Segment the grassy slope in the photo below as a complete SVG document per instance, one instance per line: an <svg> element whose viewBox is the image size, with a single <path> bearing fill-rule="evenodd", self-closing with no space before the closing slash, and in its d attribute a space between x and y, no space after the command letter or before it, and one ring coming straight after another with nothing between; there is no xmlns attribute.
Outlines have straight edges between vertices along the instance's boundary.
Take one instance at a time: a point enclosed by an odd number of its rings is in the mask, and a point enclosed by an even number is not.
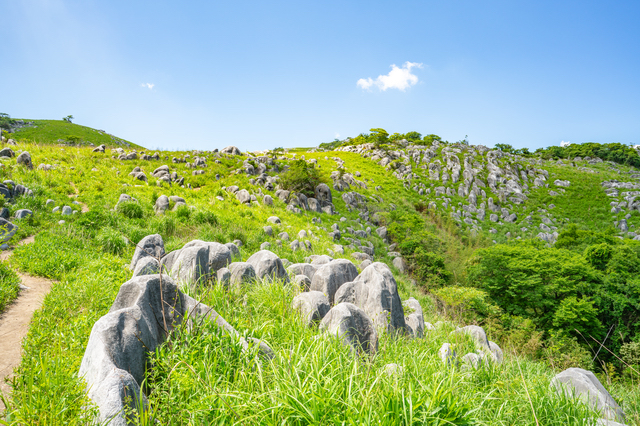
<svg viewBox="0 0 640 426"><path fill-rule="evenodd" d="M19 146L30 151L35 164L44 162L58 166L53 172L29 171L9 163L1 172L35 190L34 199L19 199L18 205L28 205L37 213L23 232L41 230L34 244L17 248L11 262L21 270L59 280L36 315L24 345L24 358L14 382L14 403L9 420L24 424L85 424L83 385L76 376L92 324L107 312L121 284L131 276L127 268L134 246L123 243L123 235L135 242L150 233L160 233L170 251L195 238L226 242L241 238L243 260L257 250L261 242L270 240L274 253L293 262L301 262L308 253L291 251L286 243L280 248L262 230L267 217L276 214L284 221L274 228L274 235L285 230L294 239L300 229L311 230L319 239L311 239L315 253L323 253L334 244L318 226L310 224L313 215L322 219L321 227L328 229L343 215L349 219L345 225L358 226L356 212L348 213L338 193L334 191L334 203L341 216L311 214L297 215L284 211L285 204L276 199L273 207L246 207L220 189L233 183L251 189L246 175L229 175L230 170L240 165L241 159L222 159L222 165L209 160L206 174L194 177L183 164L168 164L197 189L157 187L152 177L148 185L127 176L136 164L148 173L165 162L124 162L113 160L106 154L93 154L86 148L60 148L41 145ZM233 406L218 406L221 418L235 419L233 412L248 416L253 423L268 424L284 418L306 424L343 408L356 420L397 424L411 412L416 416L438 416L452 409L461 420L474 419L483 424L536 424L526 394L530 391L537 417L547 424L578 424L587 415L581 407L557 397L547 386L554 373L544 365L507 355L505 367L472 373L443 368L436 354L441 343L450 340L447 327L419 341L382 339L379 355L368 363L354 362L344 348L334 342L314 339L315 333L296 322L288 306L296 290L288 287L257 286L244 296L239 294L221 295L218 289L202 296L242 332L265 338L278 354L273 365L265 365L255 374L243 374L234 384L206 382L214 376L205 376L206 387L186 370L177 372L181 379L159 387L151 399L160 416L183 416L180 424L198 401L184 396L201 393L204 399L220 405L214 395L228 395ZM401 182L372 162L350 153L308 153L306 158L317 158L324 181L335 168L334 160L324 160L327 154L345 159L347 171L360 171L370 188L359 193L380 195L383 201L372 206L385 211L392 202L400 209L412 209L419 195L403 188ZM182 196L199 210L209 210L219 218L216 224L196 222L195 217L171 213L159 217L152 214L153 199L161 194ZM59 205L68 204L74 192L72 182L79 191L78 200L87 204L92 212L67 218L66 225L56 225L59 218L43 205L48 197ZM176 346L162 358L168 367L172 360L190 357L201 366L208 364L197 350L198 344L219 345L209 334L193 336L193 349ZM428 322L438 320L430 300L410 283L409 277L395 272L402 300L412 295L421 301ZM123 191L139 200L145 212L144 219L129 219L111 210ZM403 365L405 372L397 381L381 374L382 367L391 361ZM437 228L444 235L456 236L445 221ZM372 238L377 254L385 255L385 249L378 238ZM457 342L459 353L464 354L470 342L463 340ZM176 406L174 415L164 404L170 399ZM212 178L217 172L226 177L219 182ZM412 403L411 411L397 403ZM465 244L459 244L458 249L464 257ZM384 188L379 194L373 188L378 184ZM217 201L216 195L224 195L225 201ZM314 418L303 407L312 408ZM445 411L433 412L442 405Z"/></svg>
<svg viewBox="0 0 640 426"><path fill-rule="evenodd" d="M128 143L131 149L139 149L143 147L92 128L60 120L29 120L25 119L25 121L32 121L35 125L23 128L10 135L10 137L20 141L27 141L39 144L59 144L59 138L66 141L69 136L78 136L85 145L92 143L96 146L104 144L109 148L121 147L124 149L130 149L123 142Z"/></svg>

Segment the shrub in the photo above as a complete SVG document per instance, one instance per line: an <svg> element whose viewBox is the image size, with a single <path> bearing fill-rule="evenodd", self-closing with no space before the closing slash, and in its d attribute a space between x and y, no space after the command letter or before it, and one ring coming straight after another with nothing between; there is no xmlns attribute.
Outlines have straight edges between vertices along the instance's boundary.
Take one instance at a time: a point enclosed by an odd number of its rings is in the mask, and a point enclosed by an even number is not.
<svg viewBox="0 0 640 426"><path fill-rule="evenodd" d="M315 189L317 185L321 183L319 177L319 172L315 169L313 164L308 164L303 159L292 161L288 171L282 174L281 174L279 183L281 188L287 190L304 194L311 197L315 197Z"/></svg>
<svg viewBox="0 0 640 426"><path fill-rule="evenodd" d="M20 279L14 271L10 268L6 262L0 262L0 312L3 311L7 304L17 297L19 290Z"/></svg>
<svg viewBox="0 0 640 426"><path fill-rule="evenodd" d="M118 204L117 208L117 212L122 214L126 217L130 219L139 219L143 217L144 213L142 208L139 203L132 201L122 202Z"/></svg>
<svg viewBox="0 0 640 426"><path fill-rule="evenodd" d="M126 248L128 243L125 237L112 228L108 227L103 229L96 235L96 240L98 244L104 252L113 254L118 255L122 254Z"/></svg>
<svg viewBox="0 0 640 426"><path fill-rule="evenodd" d="M176 210L176 216L180 221L185 222L190 218L191 214L191 210L188 206L184 205L180 205Z"/></svg>

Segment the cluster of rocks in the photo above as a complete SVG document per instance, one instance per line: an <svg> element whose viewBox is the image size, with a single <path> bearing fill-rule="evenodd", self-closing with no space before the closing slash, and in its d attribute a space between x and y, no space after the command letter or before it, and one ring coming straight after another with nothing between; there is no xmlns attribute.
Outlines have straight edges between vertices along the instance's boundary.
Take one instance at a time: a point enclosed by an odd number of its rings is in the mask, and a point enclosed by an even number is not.
<svg viewBox="0 0 640 426"><path fill-rule="evenodd" d="M451 334L464 334L470 336L477 351L468 353L463 356L459 360L456 352L453 348L453 345L449 343L443 343L439 351L439 355L442 361L447 365L459 365L461 361L463 367L477 369L487 362L492 362L498 364L503 363L503 353L501 349L495 342L489 341L483 328L476 325L470 325L457 329Z"/></svg>
<svg viewBox="0 0 640 426"><path fill-rule="evenodd" d="M170 184L174 183L179 186L184 186L184 177L178 175L177 172L171 172L169 166L163 165L154 170L152 174L153 177L157 178L157 185L160 186L164 183Z"/></svg>
<svg viewBox="0 0 640 426"><path fill-rule="evenodd" d="M633 225L629 226L627 221L631 216L631 211L640 211L640 184L631 182L621 182L617 180L603 181L602 186L607 195L615 200L610 202L611 208L611 213L614 219L613 224L620 232L635 240L640 240L639 234L630 229ZM624 217L617 219L623 213Z"/></svg>

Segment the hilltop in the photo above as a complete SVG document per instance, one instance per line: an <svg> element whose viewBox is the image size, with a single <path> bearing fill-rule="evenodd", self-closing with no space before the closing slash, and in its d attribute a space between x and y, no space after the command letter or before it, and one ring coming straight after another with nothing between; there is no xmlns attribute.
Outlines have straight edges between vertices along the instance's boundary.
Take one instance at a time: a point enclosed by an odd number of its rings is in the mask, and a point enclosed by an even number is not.
<svg viewBox="0 0 640 426"><path fill-rule="evenodd" d="M204 151L164 152L142 148L98 131L62 122L30 120L35 124L8 135L16 141L0 150L0 191L4 196L6 237L12 257L0 269L0 306L7 310L21 291L15 271L54 280L23 341L23 361L17 369L4 418L11 424L85 424L104 409L104 395L121 395L133 422L144 424L154 418L162 424L504 424L592 424L601 417L640 424L636 366L640 361L637 324L640 241L637 234L640 178L631 150L614 161L565 155L564 151L531 153L443 141L435 135L411 134L348 140L316 148L245 153L234 147ZM560 372L574 366L594 371L613 397L600 406L587 405L556 390ZM87 131L79 137L87 144L67 145L53 128ZM117 366L132 377L101 393L114 378L100 366ZM138 347L128 370L109 351L124 353ZM111 327L123 331L125 345L99 334ZM353 319L353 333L334 323L342 314ZM144 411L133 403L142 391L146 396ZM36 241L18 246L17 242L33 234ZM166 299L175 307L165 313ZM96 385L87 395L86 382ZM338 331L343 340L329 338Z"/></svg>

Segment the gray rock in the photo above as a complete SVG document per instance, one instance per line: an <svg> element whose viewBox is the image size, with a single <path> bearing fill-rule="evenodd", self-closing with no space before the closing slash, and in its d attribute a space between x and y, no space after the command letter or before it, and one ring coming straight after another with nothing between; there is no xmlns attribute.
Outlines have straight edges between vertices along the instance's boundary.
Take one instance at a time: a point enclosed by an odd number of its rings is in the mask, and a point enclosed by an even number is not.
<svg viewBox="0 0 640 426"><path fill-rule="evenodd" d="M198 285L208 278L209 274L208 262L209 260L209 247L202 245L196 245L181 249L174 262L169 274L181 287L192 285Z"/></svg>
<svg viewBox="0 0 640 426"><path fill-rule="evenodd" d="M180 325L186 315L212 321L225 332L233 336L238 336L238 332L214 310L181 293L175 283L166 275L147 275L136 277L122 285L108 314L102 317L94 324L82 361L78 374L86 382L88 396L98 408L99 414L98 422L105 424L124 426L128 424L124 411L146 405L146 398L141 394L140 385L144 380L148 356L165 340L169 331L174 327ZM266 356L273 351L262 342L254 342ZM240 337L243 348L248 349L249 343Z"/></svg>
<svg viewBox="0 0 640 426"><path fill-rule="evenodd" d="M384 366L384 372L389 376L398 376L402 375L403 372L403 368L397 364L393 363L391 363Z"/></svg>
<svg viewBox="0 0 640 426"><path fill-rule="evenodd" d="M300 249L300 243L297 239L293 241L289 244L291 250L295 252L296 251Z"/></svg>
<svg viewBox="0 0 640 426"><path fill-rule="evenodd" d="M396 267L400 273L405 273L407 270L407 265L403 258L401 257L398 257L394 258L393 263L394 267Z"/></svg>
<svg viewBox="0 0 640 426"><path fill-rule="evenodd" d="M330 311L331 307L327 298L323 293L316 291L302 292L293 299L292 306L294 310L299 310L306 324L310 326L314 325L321 321L326 315ZM302 276L308 280L308 278L304 275Z"/></svg>
<svg viewBox="0 0 640 426"><path fill-rule="evenodd" d="M271 243L269 242L262 242L260 246L260 250L269 250L271 247Z"/></svg>
<svg viewBox="0 0 640 426"><path fill-rule="evenodd" d="M243 189L236 192L236 198L242 203L250 203L251 201L251 196L249 192L245 189Z"/></svg>
<svg viewBox="0 0 640 426"><path fill-rule="evenodd" d="M256 280L256 275L255 270L252 265L246 262L234 262L229 265L230 277L230 285L236 288L240 288L244 284L251 283Z"/></svg>
<svg viewBox="0 0 640 426"><path fill-rule="evenodd" d="M220 150L220 153L232 155L241 155L241 151L237 147L233 146L228 146Z"/></svg>
<svg viewBox="0 0 640 426"><path fill-rule="evenodd" d="M226 288L228 288L230 283L231 277L231 273L229 269L225 267L226 268L221 268L217 270L216 277L218 282Z"/></svg>
<svg viewBox="0 0 640 426"><path fill-rule="evenodd" d="M272 206L273 204L273 198L269 195L265 195L263 198L263 204L266 206Z"/></svg>
<svg viewBox="0 0 640 426"><path fill-rule="evenodd" d="M240 251L237 245L233 243L228 243L224 244L230 252L232 259L237 259L241 257L240 252Z"/></svg>
<svg viewBox="0 0 640 426"><path fill-rule="evenodd" d="M14 236L18 229L18 226L17 226L3 218L0 218L0 243L4 243L7 242Z"/></svg>
<svg viewBox="0 0 640 426"><path fill-rule="evenodd" d="M10 148L2 148L4 149L0 150L0 157L14 157L15 155L14 151Z"/></svg>
<svg viewBox="0 0 640 426"><path fill-rule="evenodd" d="M385 227L380 227L376 229L376 233L377 233L379 237L383 239L383 241L387 242L388 241L387 228Z"/></svg>
<svg viewBox="0 0 640 426"><path fill-rule="evenodd" d="M61 215L72 215L73 211L71 207L69 206L63 206Z"/></svg>
<svg viewBox="0 0 640 426"><path fill-rule="evenodd" d="M272 227L267 225L263 227L263 230L267 236L273 236L273 229Z"/></svg>
<svg viewBox="0 0 640 426"><path fill-rule="evenodd" d="M15 212L15 218L18 219L22 219L33 215L33 213L31 210L27 209L20 209Z"/></svg>
<svg viewBox="0 0 640 426"><path fill-rule="evenodd" d="M331 190L327 184L321 183L315 189L315 197L318 201L332 203L332 195Z"/></svg>
<svg viewBox="0 0 640 426"><path fill-rule="evenodd" d="M406 306L406 309L403 308L405 315L405 322L412 336L418 338L423 337L425 328L425 324L424 320L423 313L420 303L414 298L412 297L404 301L403 305Z"/></svg>
<svg viewBox="0 0 640 426"><path fill-rule="evenodd" d="M439 351L439 356L445 365L453 365L457 364L457 357L456 353L453 349L449 343L444 343L441 347Z"/></svg>
<svg viewBox="0 0 640 426"><path fill-rule="evenodd" d="M280 224L281 222L280 218L279 218L276 216L272 216L267 219L268 222L276 224Z"/></svg>
<svg viewBox="0 0 640 426"><path fill-rule="evenodd" d="M310 255L309 258L311 262L309 262L313 265L317 266L327 264L334 260L333 258L327 255Z"/></svg>
<svg viewBox="0 0 640 426"><path fill-rule="evenodd" d="M569 396L576 397L587 405L592 409L600 411L602 417L607 420L616 421L624 423L625 419L625 415L622 409L611 396L594 374L590 371L579 368L570 368L558 374L551 380L551 386L555 388L558 393L564 392Z"/></svg>
<svg viewBox="0 0 640 426"><path fill-rule="evenodd" d="M250 264L254 267L257 277L261 279L268 279L275 280L279 279L289 283L289 278L280 258L275 254L268 250L261 250L250 257L246 262Z"/></svg>
<svg viewBox="0 0 640 426"><path fill-rule="evenodd" d="M310 285L311 285L311 281L306 275L300 274L301 275L296 275L293 280L296 285L300 287L304 292L309 291Z"/></svg>
<svg viewBox="0 0 640 426"><path fill-rule="evenodd" d="M465 355L462 358L463 367L468 368L477 369L481 367L482 363L483 357L478 354L474 353L469 353Z"/></svg>
<svg viewBox="0 0 640 426"><path fill-rule="evenodd" d="M366 314L370 317L377 328L389 332L397 331L406 332L406 326L402 304L397 289L397 284L392 273L385 263L375 262L366 268L352 281L341 286L335 294L335 303L350 302L363 309Z"/></svg>
<svg viewBox="0 0 640 426"><path fill-rule="evenodd" d="M312 281L317 269L317 266L312 265L308 263L297 263L291 265L287 267L287 272L291 275L296 276L300 275L304 275L308 277L310 281Z"/></svg>
<svg viewBox="0 0 640 426"><path fill-rule="evenodd" d="M501 349L495 342L491 341L489 341L489 347L493 361L497 364L501 364L503 361L503 353Z"/></svg>
<svg viewBox="0 0 640 426"><path fill-rule="evenodd" d="M183 250L191 247L202 246L207 248L208 252L207 270L206 268L207 279L211 277L218 269L226 267L232 260L231 251L228 246L217 242L207 242L199 240L193 240L183 246Z"/></svg>
<svg viewBox="0 0 640 426"><path fill-rule="evenodd" d="M331 335L336 336L346 345L350 346L355 353L364 353L373 354L377 351L378 341L378 336L372 321L366 315L363 310L352 304L344 302L334 306L324 317L319 326L319 329Z"/></svg>
<svg viewBox="0 0 640 426"><path fill-rule="evenodd" d="M330 262L319 267L313 277L310 289L315 291L319 291L327 295L330 303L334 304L334 297L339 288L345 283L352 281L358 276L357 269L353 263L345 259L338 259Z"/></svg>
<svg viewBox="0 0 640 426"><path fill-rule="evenodd" d="M456 329L455 333L463 333L467 334L472 337L477 347L482 350L491 351L488 339L484 330L482 327L475 325L469 325L464 327Z"/></svg>
<svg viewBox="0 0 640 426"><path fill-rule="evenodd" d="M163 214L169 207L170 203L169 198L165 195L161 195L156 201L154 206L154 210L156 214Z"/></svg>
<svg viewBox="0 0 640 426"><path fill-rule="evenodd" d="M138 262L145 257L152 257L160 260L165 254L164 242L160 234L153 234L145 237L137 244L130 264L128 269L135 270Z"/></svg>
<svg viewBox="0 0 640 426"><path fill-rule="evenodd" d="M33 169L33 165L32 161L31 156L28 151L23 151L17 158L17 164L20 164L25 166L29 168L29 169Z"/></svg>
<svg viewBox="0 0 640 426"><path fill-rule="evenodd" d="M133 275L133 277L145 275L151 275L160 273L160 262L155 258L148 256L142 258L136 263Z"/></svg>

